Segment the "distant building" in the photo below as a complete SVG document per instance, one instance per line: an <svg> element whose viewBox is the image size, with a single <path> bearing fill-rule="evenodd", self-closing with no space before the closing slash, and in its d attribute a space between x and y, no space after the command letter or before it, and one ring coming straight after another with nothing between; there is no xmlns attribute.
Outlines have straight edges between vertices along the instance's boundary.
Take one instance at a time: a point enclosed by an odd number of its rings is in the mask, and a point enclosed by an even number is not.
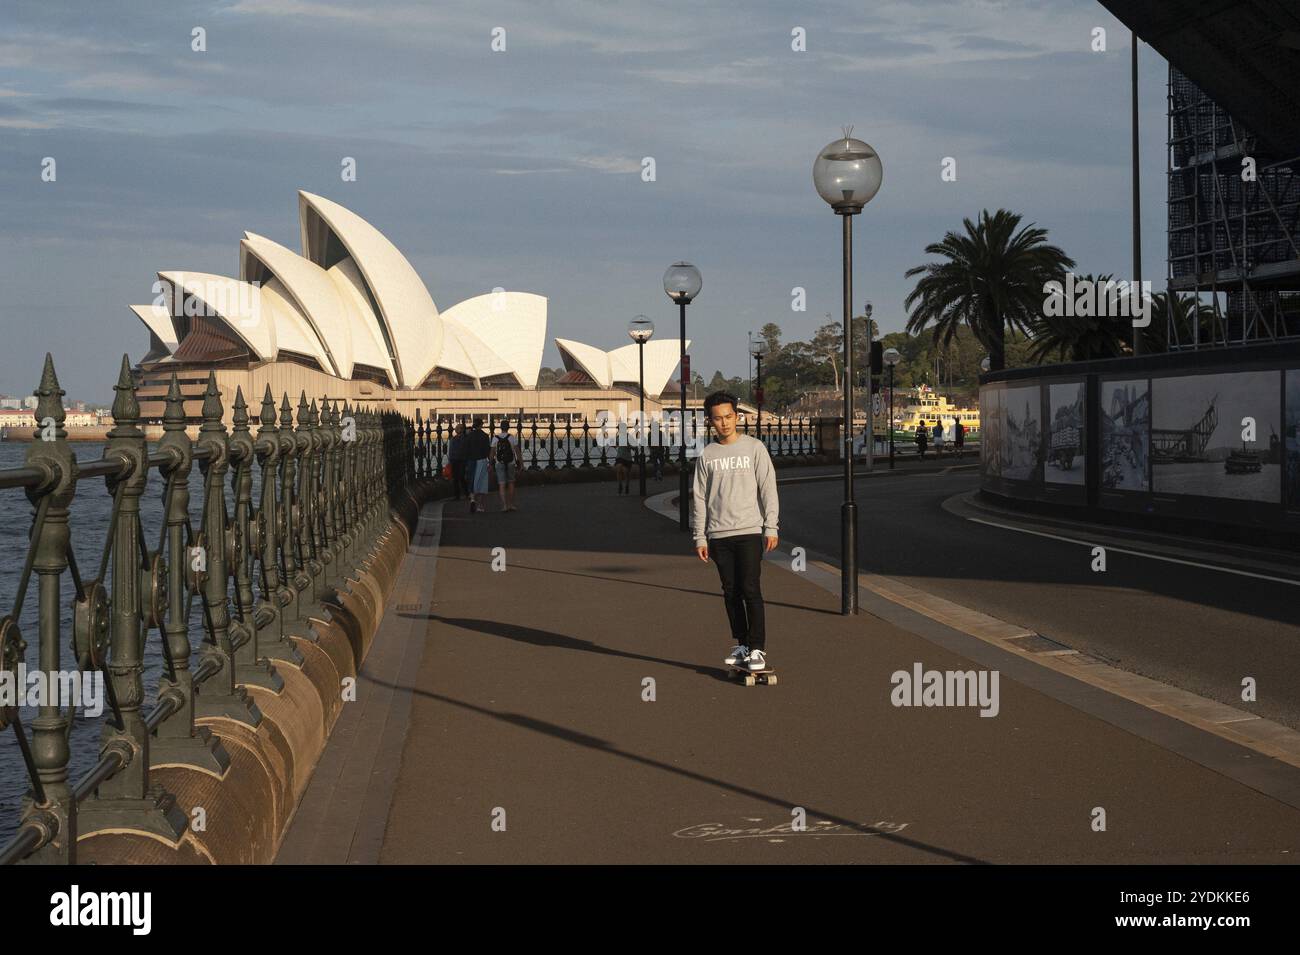
<svg viewBox="0 0 1300 955"><path fill-rule="evenodd" d="M419 276L397 248L373 226L349 210L323 197L300 191L298 204L302 255L251 232L240 243L240 278L176 271L159 272L160 302L130 307L150 331L150 347L137 368L141 414L146 421L161 420L172 375L176 375L189 424L199 423L208 373L215 373L228 425L237 387L256 420L268 385L278 408L286 392L296 412L300 398L343 400L446 421L473 414L580 421L636 405L639 396L637 346L629 344L609 352L566 339L556 339L566 371L553 387L537 387L546 334L547 298L536 294L495 289L440 312ZM650 342L645 348L647 412L655 412L679 361L679 340L667 338Z"/></svg>

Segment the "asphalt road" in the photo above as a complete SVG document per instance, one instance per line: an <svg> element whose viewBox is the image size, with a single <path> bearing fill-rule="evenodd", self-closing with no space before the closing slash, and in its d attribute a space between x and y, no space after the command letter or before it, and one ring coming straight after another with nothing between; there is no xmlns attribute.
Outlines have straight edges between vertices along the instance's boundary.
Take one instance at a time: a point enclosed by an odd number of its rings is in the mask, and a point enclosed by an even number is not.
<svg viewBox="0 0 1300 955"><path fill-rule="evenodd" d="M1128 670L1239 708L1243 677L1256 678L1258 698L1249 711L1300 730L1300 631L1296 610L1300 587L1108 551L1106 573L1093 573L1090 547L974 523L944 511L942 501L979 485L974 470L865 479L856 482L860 533L859 569L897 578L929 592L1024 627ZM841 493L835 483L797 482L780 485L782 542L802 543L838 558ZM1212 564L1216 555L1206 552L1203 559Z"/></svg>

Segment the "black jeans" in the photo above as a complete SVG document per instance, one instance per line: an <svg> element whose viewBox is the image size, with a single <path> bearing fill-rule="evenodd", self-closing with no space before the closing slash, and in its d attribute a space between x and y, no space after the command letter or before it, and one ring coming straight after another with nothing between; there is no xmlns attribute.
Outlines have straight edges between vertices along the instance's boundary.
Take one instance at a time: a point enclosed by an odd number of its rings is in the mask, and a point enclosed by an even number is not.
<svg viewBox="0 0 1300 955"><path fill-rule="evenodd" d="M765 633L764 606L760 584L763 549L763 538L761 534L722 537L708 540L709 555L716 563L721 581L726 609L733 638L736 643L760 650L765 649Z"/></svg>
<svg viewBox="0 0 1300 955"><path fill-rule="evenodd" d="M468 497L469 490L466 478L466 466L467 462L465 460L451 461L452 474L455 498L460 500L462 488Z"/></svg>

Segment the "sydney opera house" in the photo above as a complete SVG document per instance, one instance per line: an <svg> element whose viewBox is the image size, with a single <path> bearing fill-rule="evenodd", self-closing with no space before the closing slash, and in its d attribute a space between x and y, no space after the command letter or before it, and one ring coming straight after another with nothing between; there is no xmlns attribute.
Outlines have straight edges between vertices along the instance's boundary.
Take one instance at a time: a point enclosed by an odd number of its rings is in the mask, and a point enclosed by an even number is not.
<svg viewBox="0 0 1300 955"><path fill-rule="evenodd" d="M236 386L255 404L269 384L275 396L341 399L392 408L413 416L449 420L473 414L594 420L601 409L617 416L622 403L635 409L638 395L638 346L631 342L609 351L568 339L554 338L564 368L551 385L537 387L547 329L547 299L541 295L497 289L440 311L414 268L386 237L357 214L323 197L299 191L301 255L265 237L246 232L239 246L239 278L176 270L159 272L154 304L130 306L150 332L150 348L138 365L142 414L148 420L160 420L171 375L176 372L191 423L197 423L209 371L215 370L229 425ZM645 345L646 411L678 403L679 339L654 339ZM624 322L611 323L621 335Z"/></svg>

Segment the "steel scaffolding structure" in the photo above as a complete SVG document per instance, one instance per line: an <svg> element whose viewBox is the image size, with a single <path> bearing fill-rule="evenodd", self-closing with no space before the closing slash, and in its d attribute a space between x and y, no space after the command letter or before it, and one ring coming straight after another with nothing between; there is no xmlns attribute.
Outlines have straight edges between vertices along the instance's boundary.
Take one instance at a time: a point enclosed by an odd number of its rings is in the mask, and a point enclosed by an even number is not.
<svg viewBox="0 0 1300 955"><path fill-rule="evenodd" d="M1208 307L1206 315L1171 308L1165 318L1169 350L1226 346L1300 337L1300 156L1279 157L1171 64L1168 85L1168 288L1170 296L1191 294Z"/></svg>

